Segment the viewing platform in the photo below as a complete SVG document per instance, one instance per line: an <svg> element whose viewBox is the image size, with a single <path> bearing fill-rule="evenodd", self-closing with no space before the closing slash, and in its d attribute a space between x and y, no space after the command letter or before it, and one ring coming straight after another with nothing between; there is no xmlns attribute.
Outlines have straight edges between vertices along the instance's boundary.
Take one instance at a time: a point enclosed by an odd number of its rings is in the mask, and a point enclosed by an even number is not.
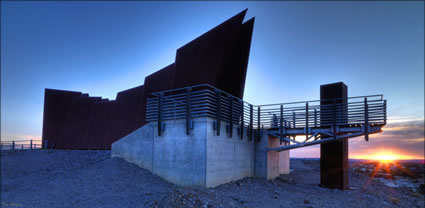
<svg viewBox="0 0 425 208"><path fill-rule="evenodd" d="M147 121L156 123L158 127L158 136L166 127L163 121L185 119L185 130L188 135L194 128L193 119L199 117L209 117L214 119L214 131L220 136L220 127L222 122L226 122L226 133L229 138L236 137L242 138L245 133L251 139L260 139L266 131L269 136L279 138L282 146L267 149L270 151L281 151L330 142L337 140L363 136L367 142L370 134L382 132L382 128L386 123L386 101L382 95L374 95L351 97L344 99L331 99L284 103L259 105L254 105L240 99L214 87L205 84L153 93L153 98L148 99L147 106ZM238 128L237 132L233 132L234 127Z"/></svg>

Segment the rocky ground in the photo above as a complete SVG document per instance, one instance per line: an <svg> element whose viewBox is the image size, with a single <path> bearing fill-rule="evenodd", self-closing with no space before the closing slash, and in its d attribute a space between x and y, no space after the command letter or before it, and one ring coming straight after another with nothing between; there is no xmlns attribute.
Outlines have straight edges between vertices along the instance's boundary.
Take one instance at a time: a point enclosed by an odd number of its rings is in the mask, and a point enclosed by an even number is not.
<svg viewBox="0 0 425 208"><path fill-rule="evenodd" d="M291 159L291 174L270 181L256 178L248 178L213 188L189 187L179 187L169 183L143 169L117 158L110 159L110 151L65 151L25 150L23 151L1 151L1 207L409 207L424 207L424 195L400 188L390 188L378 181L369 179L366 175L350 171L350 185L352 189L344 191L319 187L319 160Z"/></svg>

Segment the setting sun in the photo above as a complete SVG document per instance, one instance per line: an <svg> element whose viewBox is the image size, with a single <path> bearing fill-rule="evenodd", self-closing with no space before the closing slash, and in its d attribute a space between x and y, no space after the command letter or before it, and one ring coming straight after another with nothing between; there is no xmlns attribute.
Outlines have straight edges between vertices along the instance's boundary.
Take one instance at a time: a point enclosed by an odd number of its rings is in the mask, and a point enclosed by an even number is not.
<svg viewBox="0 0 425 208"><path fill-rule="evenodd" d="M379 154L374 156L373 155L370 159L374 160L378 160L384 162L389 162L397 159L398 158L394 155L386 154Z"/></svg>
<svg viewBox="0 0 425 208"><path fill-rule="evenodd" d="M398 160L406 160L413 159L415 158L407 154L402 153L397 151L391 150L382 150L372 153L365 153L360 155L356 155L349 158L361 159L374 160L384 162L390 162Z"/></svg>

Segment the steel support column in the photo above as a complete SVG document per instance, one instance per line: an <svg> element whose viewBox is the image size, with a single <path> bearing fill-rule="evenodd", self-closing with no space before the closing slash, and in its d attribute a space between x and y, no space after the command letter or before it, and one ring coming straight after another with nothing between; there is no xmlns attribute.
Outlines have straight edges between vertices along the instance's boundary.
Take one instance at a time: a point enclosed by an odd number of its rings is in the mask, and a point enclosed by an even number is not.
<svg viewBox="0 0 425 208"><path fill-rule="evenodd" d="M349 184L348 181L348 139L342 139L342 140L321 144L320 151L320 184L325 187L332 188L347 189ZM347 102L347 87L343 82L324 85L321 85L320 92L321 105L324 105L332 106L333 102L332 98L335 99L335 105L342 104ZM341 108L341 111L336 111L336 108L331 108L334 114L332 121L327 118L321 117L320 121L321 125L332 126L333 128L333 132L336 133L335 119L337 118L346 119L341 117L347 116L347 113L345 108ZM329 138L329 136L322 135L321 139ZM321 110L323 112L326 107L323 106Z"/></svg>

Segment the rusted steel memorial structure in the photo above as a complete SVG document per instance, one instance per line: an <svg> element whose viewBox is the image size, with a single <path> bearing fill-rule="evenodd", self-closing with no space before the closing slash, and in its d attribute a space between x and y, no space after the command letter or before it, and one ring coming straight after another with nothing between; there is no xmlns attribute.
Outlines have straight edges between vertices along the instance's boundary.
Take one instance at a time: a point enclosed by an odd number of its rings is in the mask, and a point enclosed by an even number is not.
<svg viewBox="0 0 425 208"><path fill-rule="evenodd" d="M43 145L48 148L57 149L112 149L112 157L120 157L150 171L171 182L181 185L198 185L213 187L230 181L253 176L273 179L279 174L289 174L289 150L317 144L321 144L321 184L326 187L343 189L348 188L348 138L364 136L367 142L369 134L381 132L386 122L386 100L380 95L348 97L346 84L340 82L320 86L320 100L260 105L248 103L243 98L250 46L254 23L254 18L244 22L245 10L187 44L177 50L175 62L164 68L146 77L143 85L118 93L116 100L108 100L77 92L46 89L43 122Z"/></svg>

